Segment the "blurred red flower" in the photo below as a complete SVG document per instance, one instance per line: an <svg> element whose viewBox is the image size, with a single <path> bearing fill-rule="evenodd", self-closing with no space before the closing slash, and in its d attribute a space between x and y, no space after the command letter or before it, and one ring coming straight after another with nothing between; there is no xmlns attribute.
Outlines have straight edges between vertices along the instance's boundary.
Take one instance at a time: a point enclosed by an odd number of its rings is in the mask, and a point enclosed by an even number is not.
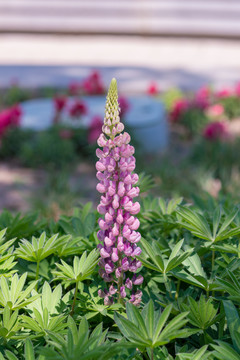
<svg viewBox="0 0 240 360"><path fill-rule="evenodd" d="M4 110L0 112L0 136L2 136L6 131L9 127L15 127L20 125L20 124L22 113L21 109L19 105L15 105L10 108L4 109Z"/></svg>
<svg viewBox="0 0 240 360"><path fill-rule="evenodd" d="M123 96L119 96L118 100L120 109L121 109L121 112L120 114L123 118L128 110L129 110L130 106L129 102L127 98Z"/></svg>
<svg viewBox="0 0 240 360"><path fill-rule="evenodd" d="M88 95L99 95L104 93L104 88L102 80L99 72L97 71L93 71L88 77L88 78L83 81L82 86L84 93L86 93Z"/></svg>
<svg viewBox="0 0 240 360"><path fill-rule="evenodd" d="M230 89L228 88L224 88L216 92L216 97L221 98L228 97L233 95L233 91Z"/></svg>
<svg viewBox="0 0 240 360"><path fill-rule="evenodd" d="M53 98L53 99L56 112L61 112L65 107L67 103L67 97L63 95L60 95Z"/></svg>
<svg viewBox="0 0 240 360"><path fill-rule="evenodd" d="M221 121L217 121L215 122L209 123L205 128L203 132L203 135L206 139L214 141L215 140L221 140L225 139L229 136L229 132L228 127L226 122Z"/></svg>
<svg viewBox="0 0 240 360"><path fill-rule="evenodd" d="M204 109L209 106L210 101L211 89L207 86L205 86L201 88L196 92L194 100L195 105L201 109Z"/></svg>
<svg viewBox="0 0 240 360"><path fill-rule="evenodd" d="M240 97L240 83L239 81L236 85L235 90L236 95Z"/></svg>
<svg viewBox="0 0 240 360"><path fill-rule="evenodd" d="M95 143L96 143L97 140L102 131L103 120L102 119L100 116L94 116L91 121L88 131L88 141L90 144Z"/></svg>
<svg viewBox="0 0 240 360"><path fill-rule="evenodd" d="M69 113L71 117L77 118L81 116L86 114L87 112L87 108L84 102L83 102L79 100L75 100L75 101L71 106L69 109Z"/></svg>
<svg viewBox="0 0 240 360"><path fill-rule="evenodd" d="M160 92L158 87L157 83L153 82L151 82L148 87L147 90L147 94L150 95L156 95Z"/></svg>
<svg viewBox="0 0 240 360"><path fill-rule="evenodd" d="M183 99L180 99L176 100L174 104L172 109L169 114L171 123L172 122L178 122L181 116L189 107L189 103L187 99L181 98Z"/></svg>

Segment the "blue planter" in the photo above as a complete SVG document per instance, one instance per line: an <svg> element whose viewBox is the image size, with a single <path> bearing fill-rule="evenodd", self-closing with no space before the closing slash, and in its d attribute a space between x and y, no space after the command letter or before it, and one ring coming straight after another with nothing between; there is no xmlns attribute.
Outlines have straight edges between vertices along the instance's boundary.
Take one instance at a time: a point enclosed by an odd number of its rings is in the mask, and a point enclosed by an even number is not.
<svg viewBox="0 0 240 360"><path fill-rule="evenodd" d="M164 149L168 143L168 125L167 123L165 109L162 103L149 96L129 96L128 99L130 106L124 120L131 133L146 152L153 152ZM51 126L54 115L54 107L52 99L36 99L24 102L21 105L23 112L23 118L21 126L25 128L29 128L38 131L44 130ZM80 121L76 120L72 120L68 117L67 113L63 114L63 123L69 126L76 127L88 127L93 117L97 115L103 118L104 116L105 102L106 100L104 96L84 96L80 98L85 102L88 109L88 113L82 117Z"/></svg>

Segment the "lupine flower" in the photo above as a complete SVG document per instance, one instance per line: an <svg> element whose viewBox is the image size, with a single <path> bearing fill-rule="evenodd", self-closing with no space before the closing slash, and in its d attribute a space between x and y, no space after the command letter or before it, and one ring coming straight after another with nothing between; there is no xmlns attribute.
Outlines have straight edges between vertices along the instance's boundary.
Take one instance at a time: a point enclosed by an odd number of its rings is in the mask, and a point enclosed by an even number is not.
<svg viewBox="0 0 240 360"><path fill-rule="evenodd" d="M203 132L203 136L207 139L212 141L219 140L223 140L229 137L229 132L228 125L226 122L222 121L214 121L216 122L209 123L205 128Z"/></svg>
<svg viewBox="0 0 240 360"><path fill-rule="evenodd" d="M71 117L77 118L81 116L86 114L87 112L87 108L83 101L77 100L75 100L75 101L71 106L69 110L69 113Z"/></svg>
<svg viewBox="0 0 240 360"><path fill-rule="evenodd" d="M100 251L101 259L99 263L99 274L109 285L108 290L99 290L99 296L104 297L104 304L112 304L115 298L118 297L118 302L123 303L123 299L131 292L129 301L138 306L141 301L141 291L136 289L143 281L143 277L135 274L141 266L141 262L136 259L136 256L140 255L142 249L138 246L141 236L137 230L140 224L138 219L134 216L140 211L140 204L133 199L139 195L139 188L135 186L138 180L138 175L133 172L135 168L134 147L130 145L130 135L124 131L124 125L120 122L119 112L120 110L118 102L117 85L115 78L111 82L106 103L104 123L102 127L102 132L97 141L99 147L96 152L99 159L96 164L98 182L97 189L101 195L101 200L98 206L98 212L103 215L99 220L100 231L98 233L98 238L101 242L98 246Z"/></svg>

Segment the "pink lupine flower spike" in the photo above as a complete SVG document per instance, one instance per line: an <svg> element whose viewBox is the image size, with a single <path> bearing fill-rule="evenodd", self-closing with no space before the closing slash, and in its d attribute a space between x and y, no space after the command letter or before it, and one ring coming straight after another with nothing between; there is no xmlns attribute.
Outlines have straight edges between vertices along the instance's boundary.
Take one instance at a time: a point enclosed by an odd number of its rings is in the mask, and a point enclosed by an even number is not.
<svg viewBox="0 0 240 360"><path fill-rule="evenodd" d="M124 126L120 119L119 114L120 110L118 102L117 81L113 79L110 85L106 103L104 123L102 128L102 132L97 140L99 147L96 152L99 159L96 164L98 182L97 189L101 195L101 200L98 206L98 212L103 215L99 220L99 227L98 238L101 242L99 246L101 258L99 265L99 272L104 281L109 283L109 289L99 290L99 296L103 297L106 305L112 304L116 298L118 302L123 304L125 298L129 296L131 302L136 305L140 305L142 292L136 289L143 281L143 277L136 273L142 264L136 258L141 252L141 248L137 245L141 237L140 233L137 231L140 225L139 221L135 216L140 210L140 203L133 201L139 194L139 188L135 185L138 181L138 175L133 172L135 168L134 147L130 145L130 136L127 132L123 132Z"/></svg>

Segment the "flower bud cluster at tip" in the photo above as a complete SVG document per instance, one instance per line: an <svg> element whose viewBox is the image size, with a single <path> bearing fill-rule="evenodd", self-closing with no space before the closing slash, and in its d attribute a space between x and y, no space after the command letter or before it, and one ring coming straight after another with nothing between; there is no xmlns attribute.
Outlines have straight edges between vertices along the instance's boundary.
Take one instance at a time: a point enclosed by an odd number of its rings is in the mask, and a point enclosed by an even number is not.
<svg viewBox="0 0 240 360"><path fill-rule="evenodd" d="M111 83L107 97L105 115L103 128L103 132L98 139L98 144L101 149L97 149L96 154L99 159L96 164L98 182L97 189L101 196L100 204L98 206L98 212L103 215L99 220L99 226L98 239L101 241L98 247L100 251L101 259L99 263L100 268L99 272L104 281L109 283L109 289L99 290L99 296L103 297L106 305L112 304L116 296L124 298L130 293L130 302L138 306L141 301L142 292L135 288L143 282L143 277L137 273L142 264L136 257L141 254L141 248L138 246L141 236L138 230L140 223L138 219L135 215L140 211L140 204L133 199L139 195L139 188L135 186L138 181L138 175L133 172L135 168L134 147L129 144L131 139L129 133L123 132L124 126L120 121L118 100L117 85L115 78Z"/></svg>
<svg viewBox="0 0 240 360"><path fill-rule="evenodd" d="M102 132L108 136L112 139L118 134L120 134L124 129L124 125L120 122L120 118L119 114L120 110L118 102L118 97L117 84L116 79L112 79L107 96L105 111L104 123L102 127Z"/></svg>

